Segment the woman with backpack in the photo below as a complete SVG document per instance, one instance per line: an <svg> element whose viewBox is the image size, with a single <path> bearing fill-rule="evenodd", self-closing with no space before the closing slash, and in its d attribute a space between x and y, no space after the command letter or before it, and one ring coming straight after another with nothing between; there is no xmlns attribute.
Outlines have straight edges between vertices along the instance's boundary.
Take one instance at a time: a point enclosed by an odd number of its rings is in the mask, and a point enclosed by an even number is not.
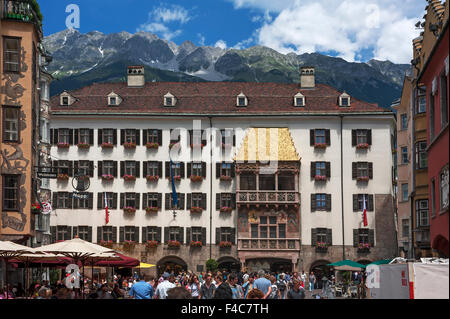
<svg viewBox="0 0 450 319"><path fill-rule="evenodd" d="M288 285L285 279L285 278L284 274L280 274L279 279L277 282L278 292L279 290L280 299L286 299L286 293Z"/></svg>
<svg viewBox="0 0 450 319"><path fill-rule="evenodd" d="M277 282L275 276L271 275L269 281L270 279L272 289L270 295L269 293L268 299L280 299L280 294L278 289Z"/></svg>

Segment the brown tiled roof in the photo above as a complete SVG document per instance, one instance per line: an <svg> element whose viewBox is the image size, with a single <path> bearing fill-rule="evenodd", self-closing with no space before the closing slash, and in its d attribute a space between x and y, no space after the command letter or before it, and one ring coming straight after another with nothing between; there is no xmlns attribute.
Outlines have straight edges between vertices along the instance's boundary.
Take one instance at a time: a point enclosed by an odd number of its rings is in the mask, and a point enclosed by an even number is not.
<svg viewBox="0 0 450 319"><path fill-rule="evenodd" d="M372 112L388 113L391 112L374 104L361 101L354 98L351 99L351 107L339 107L338 103L339 97L342 93L327 85L317 84L315 89L300 89L298 84L263 83L209 82L191 83L149 82L142 88L129 88L126 83L96 83L74 91L68 92L77 100L72 106L60 106L59 96L51 97L51 105L53 114L69 111L74 114L79 113L136 113L193 114L258 114L289 113L316 113L331 112L335 113ZM112 107L107 105L107 95L113 91L124 99L120 105ZM162 98L169 92L177 98L176 107L164 107ZM294 107L294 97L300 91L306 98L306 107ZM248 107L236 107L236 98L242 91L248 99Z"/></svg>

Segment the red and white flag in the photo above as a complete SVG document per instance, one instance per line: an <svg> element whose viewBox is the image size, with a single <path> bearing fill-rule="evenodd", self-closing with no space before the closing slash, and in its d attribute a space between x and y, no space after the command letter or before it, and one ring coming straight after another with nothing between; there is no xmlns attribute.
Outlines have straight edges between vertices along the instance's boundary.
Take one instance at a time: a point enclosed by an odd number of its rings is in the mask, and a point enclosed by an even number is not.
<svg viewBox="0 0 450 319"><path fill-rule="evenodd" d="M105 220L106 226L109 222L109 217L108 204L107 199L106 192L104 193L105 195L105 215L106 215Z"/></svg>
<svg viewBox="0 0 450 319"><path fill-rule="evenodd" d="M364 227L367 227L368 225L367 216L366 199L364 194L363 196L363 223Z"/></svg>

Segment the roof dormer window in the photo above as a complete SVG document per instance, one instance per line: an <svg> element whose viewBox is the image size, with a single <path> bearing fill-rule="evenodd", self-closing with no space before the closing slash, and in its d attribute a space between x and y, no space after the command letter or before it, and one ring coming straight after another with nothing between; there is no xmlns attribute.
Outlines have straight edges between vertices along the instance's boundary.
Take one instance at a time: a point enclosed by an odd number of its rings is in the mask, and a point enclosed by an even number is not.
<svg viewBox="0 0 450 319"><path fill-rule="evenodd" d="M122 101L121 97L117 94L113 92L111 92L108 96L108 106L119 106Z"/></svg>
<svg viewBox="0 0 450 319"><path fill-rule="evenodd" d="M351 105L351 98L348 94L344 93L339 97L339 106L342 107L350 107Z"/></svg>
<svg viewBox="0 0 450 319"><path fill-rule="evenodd" d="M244 107L248 106L248 100L246 96L242 93L239 96L238 94L237 101L237 106L240 107Z"/></svg>
<svg viewBox="0 0 450 319"><path fill-rule="evenodd" d="M112 105L117 105L117 98L115 97L110 97L110 99L109 104Z"/></svg>
<svg viewBox="0 0 450 319"><path fill-rule="evenodd" d="M297 93L299 94L295 95L294 100L294 105L297 107L304 107L305 105L305 98L301 93Z"/></svg>
<svg viewBox="0 0 450 319"><path fill-rule="evenodd" d="M68 106L72 105L75 101L75 100L69 93L65 92L63 92L60 96L60 105L63 106Z"/></svg>
<svg viewBox="0 0 450 319"><path fill-rule="evenodd" d="M164 106L168 107L172 107L176 105L176 99L169 91L164 97Z"/></svg>
<svg viewBox="0 0 450 319"><path fill-rule="evenodd" d="M62 97L62 102L61 104L66 106L69 105L69 97Z"/></svg>

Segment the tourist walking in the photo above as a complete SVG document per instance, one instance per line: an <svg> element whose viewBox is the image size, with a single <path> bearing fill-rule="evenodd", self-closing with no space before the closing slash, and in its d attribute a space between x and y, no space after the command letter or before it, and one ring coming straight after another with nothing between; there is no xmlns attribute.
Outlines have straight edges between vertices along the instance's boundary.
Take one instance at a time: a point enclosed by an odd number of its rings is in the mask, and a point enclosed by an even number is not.
<svg viewBox="0 0 450 319"><path fill-rule="evenodd" d="M131 289L129 293L129 297L136 299L152 299L154 292L153 293L153 288L149 282L151 278L145 274L144 278L134 284Z"/></svg>
<svg viewBox="0 0 450 319"><path fill-rule="evenodd" d="M232 299L243 299L244 296L242 288L238 283L238 279L236 274L231 274L229 275L229 279L228 281L232 291Z"/></svg>
<svg viewBox="0 0 450 319"><path fill-rule="evenodd" d="M251 291L253 288L254 283L254 279L253 275L247 275L245 276L244 277L244 281L245 281L242 287L244 292L244 298L247 299L247 296L250 290Z"/></svg>
<svg viewBox="0 0 450 319"><path fill-rule="evenodd" d="M311 272L309 278L309 291L312 292L314 291L315 286L316 282L316 278L313 272Z"/></svg>
<svg viewBox="0 0 450 319"><path fill-rule="evenodd" d="M194 274L195 275L192 275L189 281L189 283L187 287L188 290L191 294L192 299L200 299L200 284L198 276Z"/></svg>
<svg viewBox="0 0 450 319"><path fill-rule="evenodd" d="M223 281L223 279L222 275L217 275L216 278L216 285L217 287L215 291L213 299L232 299L233 294L231 288L228 283Z"/></svg>
<svg viewBox="0 0 450 319"><path fill-rule="evenodd" d="M211 278L212 280L212 275L209 273L204 276L204 283L201 285L200 292L201 299L212 299L214 295L214 293L216 289L215 285L212 283Z"/></svg>
<svg viewBox="0 0 450 319"><path fill-rule="evenodd" d="M287 299L305 299L305 292L303 287L301 287L300 282L301 281L294 281L293 285L293 289L289 290L287 294Z"/></svg>
<svg viewBox="0 0 450 319"><path fill-rule="evenodd" d="M267 299L267 298L270 294L272 289L271 286L271 282L267 279L265 277L265 272L264 270L260 270L258 273L258 278L254 283L254 288L258 289L264 293L264 295L263 299Z"/></svg>
<svg viewBox="0 0 450 319"><path fill-rule="evenodd" d="M279 292L280 298L281 299L286 299L286 293L288 289L288 285L285 279L285 276L283 272L282 275L281 273L277 282L277 287Z"/></svg>
<svg viewBox="0 0 450 319"><path fill-rule="evenodd" d="M167 297L167 291L171 289L172 288L176 287L174 283L175 279L175 277L173 274L165 273L164 272L163 277L164 281L158 285L158 286L155 293L155 298L158 299L166 299Z"/></svg>
<svg viewBox="0 0 450 319"><path fill-rule="evenodd" d="M278 289L277 282L277 281L276 277L272 275L271 277L270 275L271 288L271 292L269 296L268 295L268 299L280 299L280 293Z"/></svg>

